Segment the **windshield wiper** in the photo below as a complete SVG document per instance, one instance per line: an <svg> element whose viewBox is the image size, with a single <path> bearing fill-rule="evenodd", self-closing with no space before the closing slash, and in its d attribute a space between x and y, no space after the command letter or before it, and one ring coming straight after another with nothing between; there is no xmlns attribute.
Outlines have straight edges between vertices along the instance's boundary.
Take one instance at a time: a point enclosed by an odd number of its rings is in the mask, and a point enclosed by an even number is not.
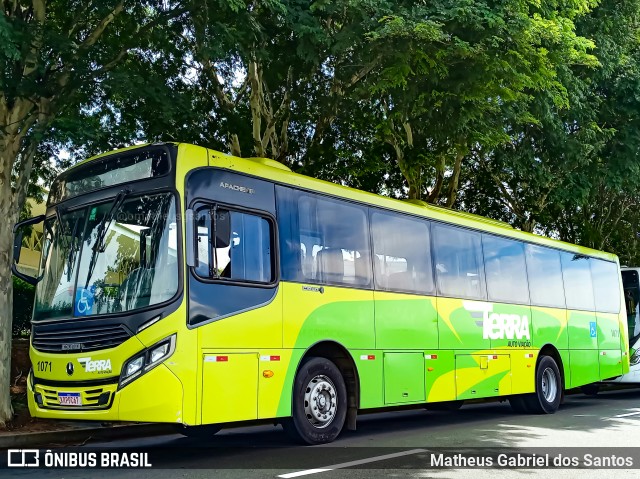
<svg viewBox="0 0 640 479"><path fill-rule="evenodd" d="M92 249L93 249L88 271L87 279L85 285L85 289L87 288L94 271L98 254L105 251L106 247L105 241L106 233L110 227L114 219L115 214L129 194L130 190L121 190L113 201L108 213L103 217L98 227L97 237Z"/></svg>
<svg viewBox="0 0 640 479"><path fill-rule="evenodd" d="M72 271L75 264L75 260L77 251L78 251L77 244L78 229L81 217L79 215L74 224L73 230L71 234L70 242L69 247L69 253L67 259L67 281L70 282L71 278Z"/></svg>

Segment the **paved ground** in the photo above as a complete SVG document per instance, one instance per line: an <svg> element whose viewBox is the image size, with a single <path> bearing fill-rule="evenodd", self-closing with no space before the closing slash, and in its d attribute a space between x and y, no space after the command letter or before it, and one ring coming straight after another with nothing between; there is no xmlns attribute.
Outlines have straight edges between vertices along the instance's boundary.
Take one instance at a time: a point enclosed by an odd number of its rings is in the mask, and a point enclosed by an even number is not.
<svg viewBox="0 0 640 479"><path fill-rule="evenodd" d="M541 456L545 451L530 448L552 448L551 453L569 456L590 453L599 456L635 454L635 469L623 467L615 472L617 478L640 477L640 390L605 392L594 398L578 395L569 396L557 414L548 416L515 415L506 402L467 405L457 412L434 412L419 410L360 416L358 422L358 431L344 433L334 444L310 448L292 445L279 427L264 426L223 431L205 442L173 435L144 439L133 439L90 444L108 451L149 451L153 459L152 470L77 469L57 470L12 469L11 476L19 478L45 477L49 479L102 478L137 479L220 478L239 479L283 476L287 479L295 477L310 477L316 479L355 479L376 477L449 479L471 477L497 479L515 477L546 477L556 479L579 477L585 479L610 477L612 473L601 469L545 469L535 468L493 469L429 468L429 459L435 448L452 448L444 453L450 457L459 452L468 452L496 459L498 454L510 448L519 448ZM90 451L88 444L74 451ZM560 449L568 447L584 448L579 450ZM332 469L312 473L312 469Z"/></svg>

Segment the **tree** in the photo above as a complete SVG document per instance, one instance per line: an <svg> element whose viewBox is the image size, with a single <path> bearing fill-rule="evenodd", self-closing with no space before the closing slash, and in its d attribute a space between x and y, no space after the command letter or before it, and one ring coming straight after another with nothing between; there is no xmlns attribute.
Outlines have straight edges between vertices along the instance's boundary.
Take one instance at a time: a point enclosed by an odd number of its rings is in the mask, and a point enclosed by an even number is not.
<svg viewBox="0 0 640 479"><path fill-rule="evenodd" d="M566 90L567 102L560 105L547 93L538 94L532 104L532 115L536 121L528 124L508 123L509 142L498 148L486 151L473 162L464 194L463 204L474 212L505 220L527 231L536 231L591 247L613 251L628 251L628 244L635 243L635 235L628 236L626 241L620 241L618 226L624 224L638 202L637 194L640 178L638 165L640 108L639 98L640 80L638 41L640 1L628 2L623 5L607 0L576 21L578 34L594 42L597 65L588 67L572 64L560 68L558 78Z"/></svg>
<svg viewBox="0 0 640 479"><path fill-rule="evenodd" d="M171 36L157 37L158 31L175 25L186 13L188 5L163 1L128 2L124 0L93 2L85 0L13 0L3 0L0 15L0 138L0 215L5 221L0 236L0 425L11 418L11 406L8 392L11 336L12 286L10 268L13 257L12 245L13 241L12 229L24 204L32 173L46 170L45 156L37 154L45 139L53 134L52 129L58 119L90 104L102 81L124 63L145 63L159 41L167 43Z"/></svg>
<svg viewBox="0 0 640 479"><path fill-rule="evenodd" d="M586 0L565 8L550 2L535 5L521 2L411 2L402 13L385 18L385 27L370 36L382 54L382 69L378 75L370 75L363 96L373 97L378 107L379 138L393 147L397 163L405 178L409 197L453 206L456 200L463 160L479 151L489 151L510 139L506 129L507 121L523 124L534 122L528 106L533 97L544 92L557 104L566 104L565 88L557 75L565 64L594 65L596 60L588 52L593 43L575 33L573 21L577 15L586 11L591 3Z"/></svg>

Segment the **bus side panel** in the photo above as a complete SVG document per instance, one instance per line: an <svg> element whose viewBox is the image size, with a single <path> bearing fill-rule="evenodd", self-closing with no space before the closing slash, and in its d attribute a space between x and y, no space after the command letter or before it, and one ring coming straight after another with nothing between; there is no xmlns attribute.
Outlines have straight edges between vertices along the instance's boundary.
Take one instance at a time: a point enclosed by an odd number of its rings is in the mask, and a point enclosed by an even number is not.
<svg viewBox="0 0 640 479"><path fill-rule="evenodd" d="M229 353L224 351L216 352L205 350L203 356L202 420L202 424L229 422L256 419L258 414L258 375L259 353Z"/></svg>
<svg viewBox="0 0 640 479"><path fill-rule="evenodd" d="M453 350L433 350L429 351L425 351L426 377L427 402L451 401L456 399L455 378L456 374L455 365L455 355Z"/></svg>
<svg viewBox="0 0 640 479"><path fill-rule="evenodd" d="M533 347L539 349L547 344L552 344L559 350L568 349L569 345L567 321L567 311L562 309L531 307L532 321L532 343Z"/></svg>
<svg viewBox="0 0 640 479"><path fill-rule="evenodd" d="M571 349L569 352L571 379L570 387L576 387L599 381L600 377L598 356L599 354L598 350L587 350Z"/></svg>
<svg viewBox="0 0 640 479"><path fill-rule="evenodd" d="M621 330L619 314L604 313L596 312L597 331L598 349L603 350L611 350L613 349L620 350Z"/></svg>
<svg viewBox="0 0 640 479"><path fill-rule="evenodd" d="M283 293L283 348L294 350L287 372L278 407L278 417L287 416L291 414L291 396L297 368L304 353L315 344L324 341L336 343L347 349L351 355L360 376L360 367L363 361L380 364L375 366L368 364L364 370L364 378L360 377L362 398L370 390L373 397L363 400L373 408L376 401L372 399L380 396L382 391L377 382L367 382L366 377L371 374L380 373L382 368L382 354L376 354L373 291L369 290L295 283L281 282L280 287ZM366 354L367 359L361 360L354 356L354 350L362 350L362 356Z"/></svg>
<svg viewBox="0 0 640 479"><path fill-rule="evenodd" d="M564 389L570 389L572 384L571 367L570 368L571 363L569 350L564 350L560 349L559 352L562 361L563 369L564 370L560 372L564 374Z"/></svg>
<svg viewBox="0 0 640 479"><path fill-rule="evenodd" d="M521 349L531 347L531 308L527 305L496 303L488 303L492 305L492 312L487 314L488 319L487 324L483 324L483 335L488 335L491 340L491 349L500 349L511 350L515 348Z"/></svg>
<svg viewBox="0 0 640 479"><path fill-rule="evenodd" d="M314 344L324 340L334 341L349 349L375 349L375 337L373 291L329 286L318 287L296 283L280 283L284 296L283 317L285 318L283 336L283 348L307 349Z"/></svg>
<svg viewBox="0 0 640 479"><path fill-rule="evenodd" d="M456 370L456 399L472 399L511 394L511 371L510 358L509 354L486 354L456 354L455 360Z"/></svg>
<svg viewBox="0 0 640 479"><path fill-rule="evenodd" d="M407 351L403 352L386 352L383 354L384 360L384 380L385 388L384 400L386 405L421 402L425 401L424 353L420 352Z"/></svg>
<svg viewBox="0 0 640 479"><path fill-rule="evenodd" d="M437 299L428 297L398 293L375 291L375 323L376 349L438 349L438 319L435 307Z"/></svg>
<svg viewBox="0 0 640 479"><path fill-rule="evenodd" d="M610 379L622 375L623 367L622 363L623 359L622 353L619 348L614 350L603 350L599 351L599 355L600 379L603 380Z"/></svg>
<svg viewBox="0 0 640 479"><path fill-rule="evenodd" d="M569 310L568 315L569 348L577 350L598 350L598 336L596 317L594 312ZM596 361L594 365L598 362Z"/></svg>
<svg viewBox="0 0 640 479"><path fill-rule="evenodd" d="M600 374L600 379L605 380L623 374L623 358L620 346L621 342L621 338L624 334L621 330L620 315L616 314L596 312L598 332L597 333L599 352Z"/></svg>
<svg viewBox="0 0 640 479"><path fill-rule="evenodd" d="M510 351L511 365L511 394L519 394L535 392L535 374L538 351L530 349L524 350L519 349Z"/></svg>
<svg viewBox="0 0 640 479"><path fill-rule="evenodd" d="M491 345L490 339L483 339L483 313L487 308L486 302L439 297L437 299L439 345L441 349L485 350L490 349Z"/></svg>
<svg viewBox="0 0 640 479"><path fill-rule="evenodd" d="M356 366L360 383L360 402L359 406L361 409L383 407L384 403L384 395L383 356L381 351L377 351L372 349L366 350L354 350L350 351L354 359Z"/></svg>
<svg viewBox="0 0 640 479"><path fill-rule="evenodd" d="M198 326L197 330L200 338L200 346L204 349L218 349L222 348L235 349L244 349L251 348L255 350L277 348L282 347L282 293L280 289L274 294L272 301L265 305L256 305L256 308ZM207 312L207 316L215 316L215 296L210 292L224 292L228 295L242 295L244 287L238 286L228 286L224 289L212 289L218 285L202 284L203 292L201 297L206 298L206 288L210 287L209 299L212 305L206 305L202 300L199 305L200 309Z"/></svg>
<svg viewBox="0 0 640 479"><path fill-rule="evenodd" d="M599 368L599 358L596 317L594 312L569 310L568 312L569 352L571 375L571 387L575 387L591 383L596 382L600 379Z"/></svg>

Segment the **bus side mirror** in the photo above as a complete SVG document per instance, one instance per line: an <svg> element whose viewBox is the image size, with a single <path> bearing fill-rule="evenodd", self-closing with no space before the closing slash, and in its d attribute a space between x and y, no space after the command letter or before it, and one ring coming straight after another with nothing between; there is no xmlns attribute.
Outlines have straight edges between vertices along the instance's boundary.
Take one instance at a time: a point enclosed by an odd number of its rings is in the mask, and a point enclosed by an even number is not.
<svg viewBox="0 0 640 479"><path fill-rule="evenodd" d="M22 246L23 238L24 235L22 230L21 230L16 233L14 237L13 254L13 258L15 263L18 263L20 258Z"/></svg>
<svg viewBox="0 0 640 479"><path fill-rule="evenodd" d="M34 285L38 282L38 278L33 277L20 272L17 268L17 264L20 258L23 238L24 234L23 227L40 223L45 220L45 215L41 215L16 223L13 230L14 234L13 257L13 262L11 268L13 274L17 277L30 284Z"/></svg>

